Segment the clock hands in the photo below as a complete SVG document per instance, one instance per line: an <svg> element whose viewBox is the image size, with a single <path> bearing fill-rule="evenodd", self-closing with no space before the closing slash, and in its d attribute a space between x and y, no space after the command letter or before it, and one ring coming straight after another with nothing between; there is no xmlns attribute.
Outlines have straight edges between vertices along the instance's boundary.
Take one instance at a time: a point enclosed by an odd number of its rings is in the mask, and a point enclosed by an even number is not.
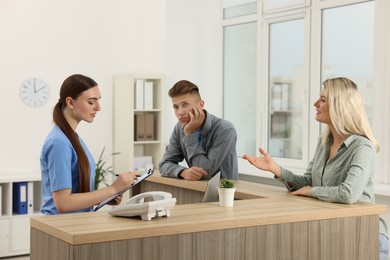
<svg viewBox="0 0 390 260"><path fill-rule="evenodd" d="M37 81L34 77L33 81L33 85L34 93L35 95L38 91L39 92L47 87L47 85L45 85L41 87L38 89L37 88L36 80Z"/></svg>
<svg viewBox="0 0 390 260"><path fill-rule="evenodd" d="M45 82L39 78L31 77L22 82L20 86L19 93L21 100L27 105L33 107L39 107L45 104L48 100L50 89L49 85Z"/></svg>
<svg viewBox="0 0 390 260"><path fill-rule="evenodd" d="M46 88L46 86L42 86L41 88L37 89L35 88L35 84L34 86L34 93L36 93Z"/></svg>
<svg viewBox="0 0 390 260"><path fill-rule="evenodd" d="M36 93L36 80L34 77L33 81L34 93Z"/></svg>

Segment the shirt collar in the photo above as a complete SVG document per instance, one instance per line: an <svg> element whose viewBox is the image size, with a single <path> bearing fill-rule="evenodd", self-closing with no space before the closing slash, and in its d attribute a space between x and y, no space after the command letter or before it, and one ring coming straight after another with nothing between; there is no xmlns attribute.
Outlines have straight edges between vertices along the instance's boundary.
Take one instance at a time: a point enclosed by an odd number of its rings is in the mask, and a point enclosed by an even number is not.
<svg viewBox="0 0 390 260"><path fill-rule="evenodd" d="M201 133L202 136L206 136L210 131L212 124L212 120L210 116L210 115L207 110L203 109L203 110L205 113L206 119L202 129L200 129Z"/></svg>
<svg viewBox="0 0 390 260"><path fill-rule="evenodd" d="M347 148L352 142L358 138L358 135L352 134L342 143L344 143Z"/></svg>
<svg viewBox="0 0 390 260"><path fill-rule="evenodd" d="M347 147L355 140L360 136L358 135L352 134L345 140L344 141L340 147L344 145L346 147ZM333 137L329 137L327 143L329 146L332 142Z"/></svg>

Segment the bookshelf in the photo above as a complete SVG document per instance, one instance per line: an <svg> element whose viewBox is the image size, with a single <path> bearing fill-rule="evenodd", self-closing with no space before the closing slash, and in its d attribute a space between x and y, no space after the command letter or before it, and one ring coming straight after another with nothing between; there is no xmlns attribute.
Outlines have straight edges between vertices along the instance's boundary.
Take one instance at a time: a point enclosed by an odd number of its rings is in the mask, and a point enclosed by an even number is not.
<svg viewBox="0 0 390 260"><path fill-rule="evenodd" d="M41 184L40 176L7 176L1 175L0 178L0 251L0 258L5 257L19 255L29 254L30 250L30 215L39 214L41 203L42 205ZM27 214L18 214L13 211L13 192L14 183L19 183L21 182L26 182L33 187L30 195L27 194L27 204L32 204L31 209Z"/></svg>
<svg viewBox="0 0 390 260"><path fill-rule="evenodd" d="M113 157L113 163L114 171L118 173L140 169L147 167L134 167L135 159L145 157L151 157L152 161L153 167L157 169L163 153L162 132L164 128L162 89L164 82L163 77L156 75L144 75L124 74L122 75L114 75L113 79L114 91L114 123L113 152L119 152L119 154ZM150 132L146 131L146 138L138 138L137 134L142 123L142 116L146 122L146 128L151 128ZM144 82L144 86L148 85L148 92L151 96L144 96L144 102L140 100L139 89L140 82ZM152 117L147 124L148 117ZM151 121L154 126L150 127ZM140 103L144 103L143 107Z"/></svg>

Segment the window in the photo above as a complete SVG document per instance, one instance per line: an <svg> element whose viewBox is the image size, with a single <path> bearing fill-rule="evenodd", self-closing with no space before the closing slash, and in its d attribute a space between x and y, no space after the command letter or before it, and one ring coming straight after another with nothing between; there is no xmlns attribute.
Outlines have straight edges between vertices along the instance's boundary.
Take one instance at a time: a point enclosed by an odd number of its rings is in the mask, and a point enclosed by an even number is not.
<svg viewBox="0 0 390 260"><path fill-rule="evenodd" d="M302 159L302 143L303 127L306 126L303 121L303 105L304 107L303 90L306 85L303 81L304 77L304 20L302 19L288 21L271 24L269 31L269 75L268 134L267 138L268 148L268 152L274 157L278 157L292 159Z"/></svg>
<svg viewBox="0 0 390 260"><path fill-rule="evenodd" d="M387 101L390 97L390 77L387 72L390 65L390 51L388 47L390 43L390 18L387 14L390 10L390 6L386 0L367 1L361 0L348 0L332 1L316 0L308 1L304 0L278 1L265 0L258 2L256 20L245 24L239 19L224 21L224 117L233 122L238 130L238 153L258 154L257 147L267 148L269 152L281 166L288 168L296 173L303 173L313 154L321 130L319 123L314 120L315 114L314 102L318 97L324 80L331 77L344 76L350 78L357 84L365 99L367 113L375 135L381 145L375 182L390 184L389 148L390 144L390 105ZM251 174L254 170L239 162L239 173ZM246 105L232 103L239 100Z"/></svg>
<svg viewBox="0 0 390 260"><path fill-rule="evenodd" d="M223 14L224 12L224 19L232 18L242 16L253 14L256 14L257 12L257 2L251 1L250 2L241 4L237 6L229 7L225 8Z"/></svg>
<svg viewBox="0 0 390 260"><path fill-rule="evenodd" d="M363 94L365 99L367 112L370 119L373 117L372 110L372 106L373 102L372 97L373 90L372 86L373 66L374 6L374 2L367 2L358 4L323 10L322 18L323 16L322 50L321 81L338 76L344 76L349 78L357 84Z"/></svg>
<svg viewBox="0 0 390 260"><path fill-rule="evenodd" d="M270 12L274 12L301 7L307 4L308 0L264 0L264 13Z"/></svg>
<svg viewBox="0 0 390 260"><path fill-rule="evenodd" d="M238 135L237 150L237 154L240 155L256 149L256 68L256 60L257 54L256 43L256 22L250 22L236 25L226 26L224 29L224 110L224 118L234 123Z"/></svg>
<svg viewBox="0 0 390 260"><path fill-rule="evenodd" d="M327 8L322 10L322 47L321 78L323 82L326 79L341 76L346 76L354 81L364 96L367 115L373 129L375 129L374 118L374 95L378 88L373 86L374 50L374 21L375 3L373 1L332 8ZM380 182L383 177L382 171L378 171L375 177L376 182ZM379 143L380 138L377 136Z"/></svg>

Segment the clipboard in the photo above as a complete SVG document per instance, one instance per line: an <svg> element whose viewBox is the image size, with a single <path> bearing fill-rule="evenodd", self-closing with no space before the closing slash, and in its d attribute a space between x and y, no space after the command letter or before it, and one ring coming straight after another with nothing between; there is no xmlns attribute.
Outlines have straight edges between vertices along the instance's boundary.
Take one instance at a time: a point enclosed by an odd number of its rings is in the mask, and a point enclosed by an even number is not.
<svg viewBox="0 0 390 260"><path fill-rule="evenodd" d="M118 193L108 198L97 205L94 209L95 212L113 200L118 196L122 194L130 189L144 180L153 174L154 170L155 169L147 169L142 175L137 178L136 182L135 182L129 186Z"/></svg>

